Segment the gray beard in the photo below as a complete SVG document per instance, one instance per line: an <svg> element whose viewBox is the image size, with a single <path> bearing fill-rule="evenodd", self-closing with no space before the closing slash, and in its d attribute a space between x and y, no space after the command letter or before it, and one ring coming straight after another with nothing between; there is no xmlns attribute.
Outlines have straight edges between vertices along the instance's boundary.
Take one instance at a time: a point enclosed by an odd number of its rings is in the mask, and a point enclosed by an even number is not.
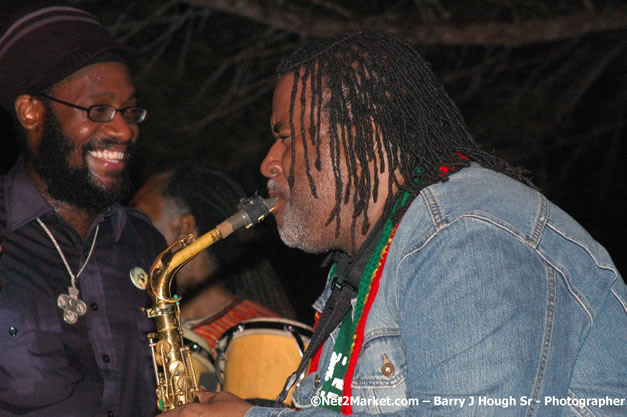
<svg viewBox="0 0 627 417"><path fill-rule="evenodd" d="M288 204L283 213L283 224L278 229L279 235L281 239L286 246L301 250L307 253L316 254L327 252L328 248L317 247L320 245L312 238L305 226L309 216L308 214Z"/></svg>

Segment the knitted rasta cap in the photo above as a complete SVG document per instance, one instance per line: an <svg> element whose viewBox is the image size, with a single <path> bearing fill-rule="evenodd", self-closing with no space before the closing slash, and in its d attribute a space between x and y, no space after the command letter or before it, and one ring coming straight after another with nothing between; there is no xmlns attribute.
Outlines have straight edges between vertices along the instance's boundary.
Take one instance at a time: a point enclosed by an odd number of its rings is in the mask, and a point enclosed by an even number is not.
<svg viewBox="0 0 627 417"><path fill-rule="evenodd" d="M114 42L102 24L92 15L82 10L58 2L28 1L17 1L17 6L0 12L0 104L13 114L15 99L22 94L32 94L56 83L85 66L103 60L98 58L106 54L108 60L125 60L130 54L126 48Z"/></svg>

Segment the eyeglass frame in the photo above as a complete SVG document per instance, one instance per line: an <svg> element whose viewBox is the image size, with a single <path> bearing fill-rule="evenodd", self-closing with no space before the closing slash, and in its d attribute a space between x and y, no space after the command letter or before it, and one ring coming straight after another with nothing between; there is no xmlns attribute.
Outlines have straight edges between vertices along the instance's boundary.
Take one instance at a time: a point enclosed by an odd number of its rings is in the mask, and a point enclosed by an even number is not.
<svg viewBox="0 0 627 417"><path fill-rule="evenodd" d="M89 107L85 107L70 103L48 95L43 93L38 93L34 95L40 97L41 97L64 105L85 111L89 120L100 123L106 123L112 121L118 112L122 114L122 116L127 123L138 124L146 120L148 113L147 109L141 107L135 106L130 106L122 108L121 109L109 104L96 104ZM97 107L104 107L111 108L115 109L115 111L110 119L106 120L98 120L94 119L90 116L90 112ZM130 109L134 109L143 112L142 115L141 120L137 121L133 120L129 120L125 117L125 112Z"/></svg>

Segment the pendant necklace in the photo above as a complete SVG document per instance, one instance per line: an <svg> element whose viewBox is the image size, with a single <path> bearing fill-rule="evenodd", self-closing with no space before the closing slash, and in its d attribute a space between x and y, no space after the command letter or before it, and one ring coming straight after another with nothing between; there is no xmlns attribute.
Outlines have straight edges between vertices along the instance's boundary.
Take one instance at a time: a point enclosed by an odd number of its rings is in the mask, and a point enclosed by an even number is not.
<svg viewBox="0 0 627 417"><path fill-rule="evenodd" d="M57 304L63 311L64 321L70 324L77 323L78 317L85 314L87 309L85 302L78 298L79 291L76 287L76 283L88 262L93 252L99 229L99 224L96 228L89 252L82 266L75 276L72 272L65 256L56 240L50 231L38 216L37 220L52 242L59 254L71 279L71 285L68 289L68 294L60 294L57 300Z"/></svg>

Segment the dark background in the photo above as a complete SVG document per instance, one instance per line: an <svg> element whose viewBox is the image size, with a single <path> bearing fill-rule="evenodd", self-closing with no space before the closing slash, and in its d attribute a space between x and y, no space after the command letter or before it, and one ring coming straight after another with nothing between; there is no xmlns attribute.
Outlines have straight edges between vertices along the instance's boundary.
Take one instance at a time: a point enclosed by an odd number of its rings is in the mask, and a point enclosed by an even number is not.
<svg viewBox="0 0 627 417"><path fill-rule="evenodd" d="M133 67L142 104L150 110L150 120L143 124L138 156L132 163L134 183L138 186L152 173L177 163L209 163L235 177L249 193L266 188L258 167L272 141L269 126L274 70L280 59L305 38L362 29L392 31L410 40L430 63L466 117L472 132L485 149L492 150L512 163L530 169L536 186L580 222L610 253L618 267L625 275L627 246L624 204L627 200L627 176L624 165L627 149L625 138L627 9L623 1L475 1L403 0L359 1L325 0L260 0L112 1L77 0L71 2L99 16L118 40L136 48L139 57ZM302 322L311 322L310 305L324 283L325 270L318 267L324 258L283 247L271 219L258 226L265 239L262 247L287 285ZM6 172L17 155L9 116L0 114L2 149L0 172Z"/></svg>

